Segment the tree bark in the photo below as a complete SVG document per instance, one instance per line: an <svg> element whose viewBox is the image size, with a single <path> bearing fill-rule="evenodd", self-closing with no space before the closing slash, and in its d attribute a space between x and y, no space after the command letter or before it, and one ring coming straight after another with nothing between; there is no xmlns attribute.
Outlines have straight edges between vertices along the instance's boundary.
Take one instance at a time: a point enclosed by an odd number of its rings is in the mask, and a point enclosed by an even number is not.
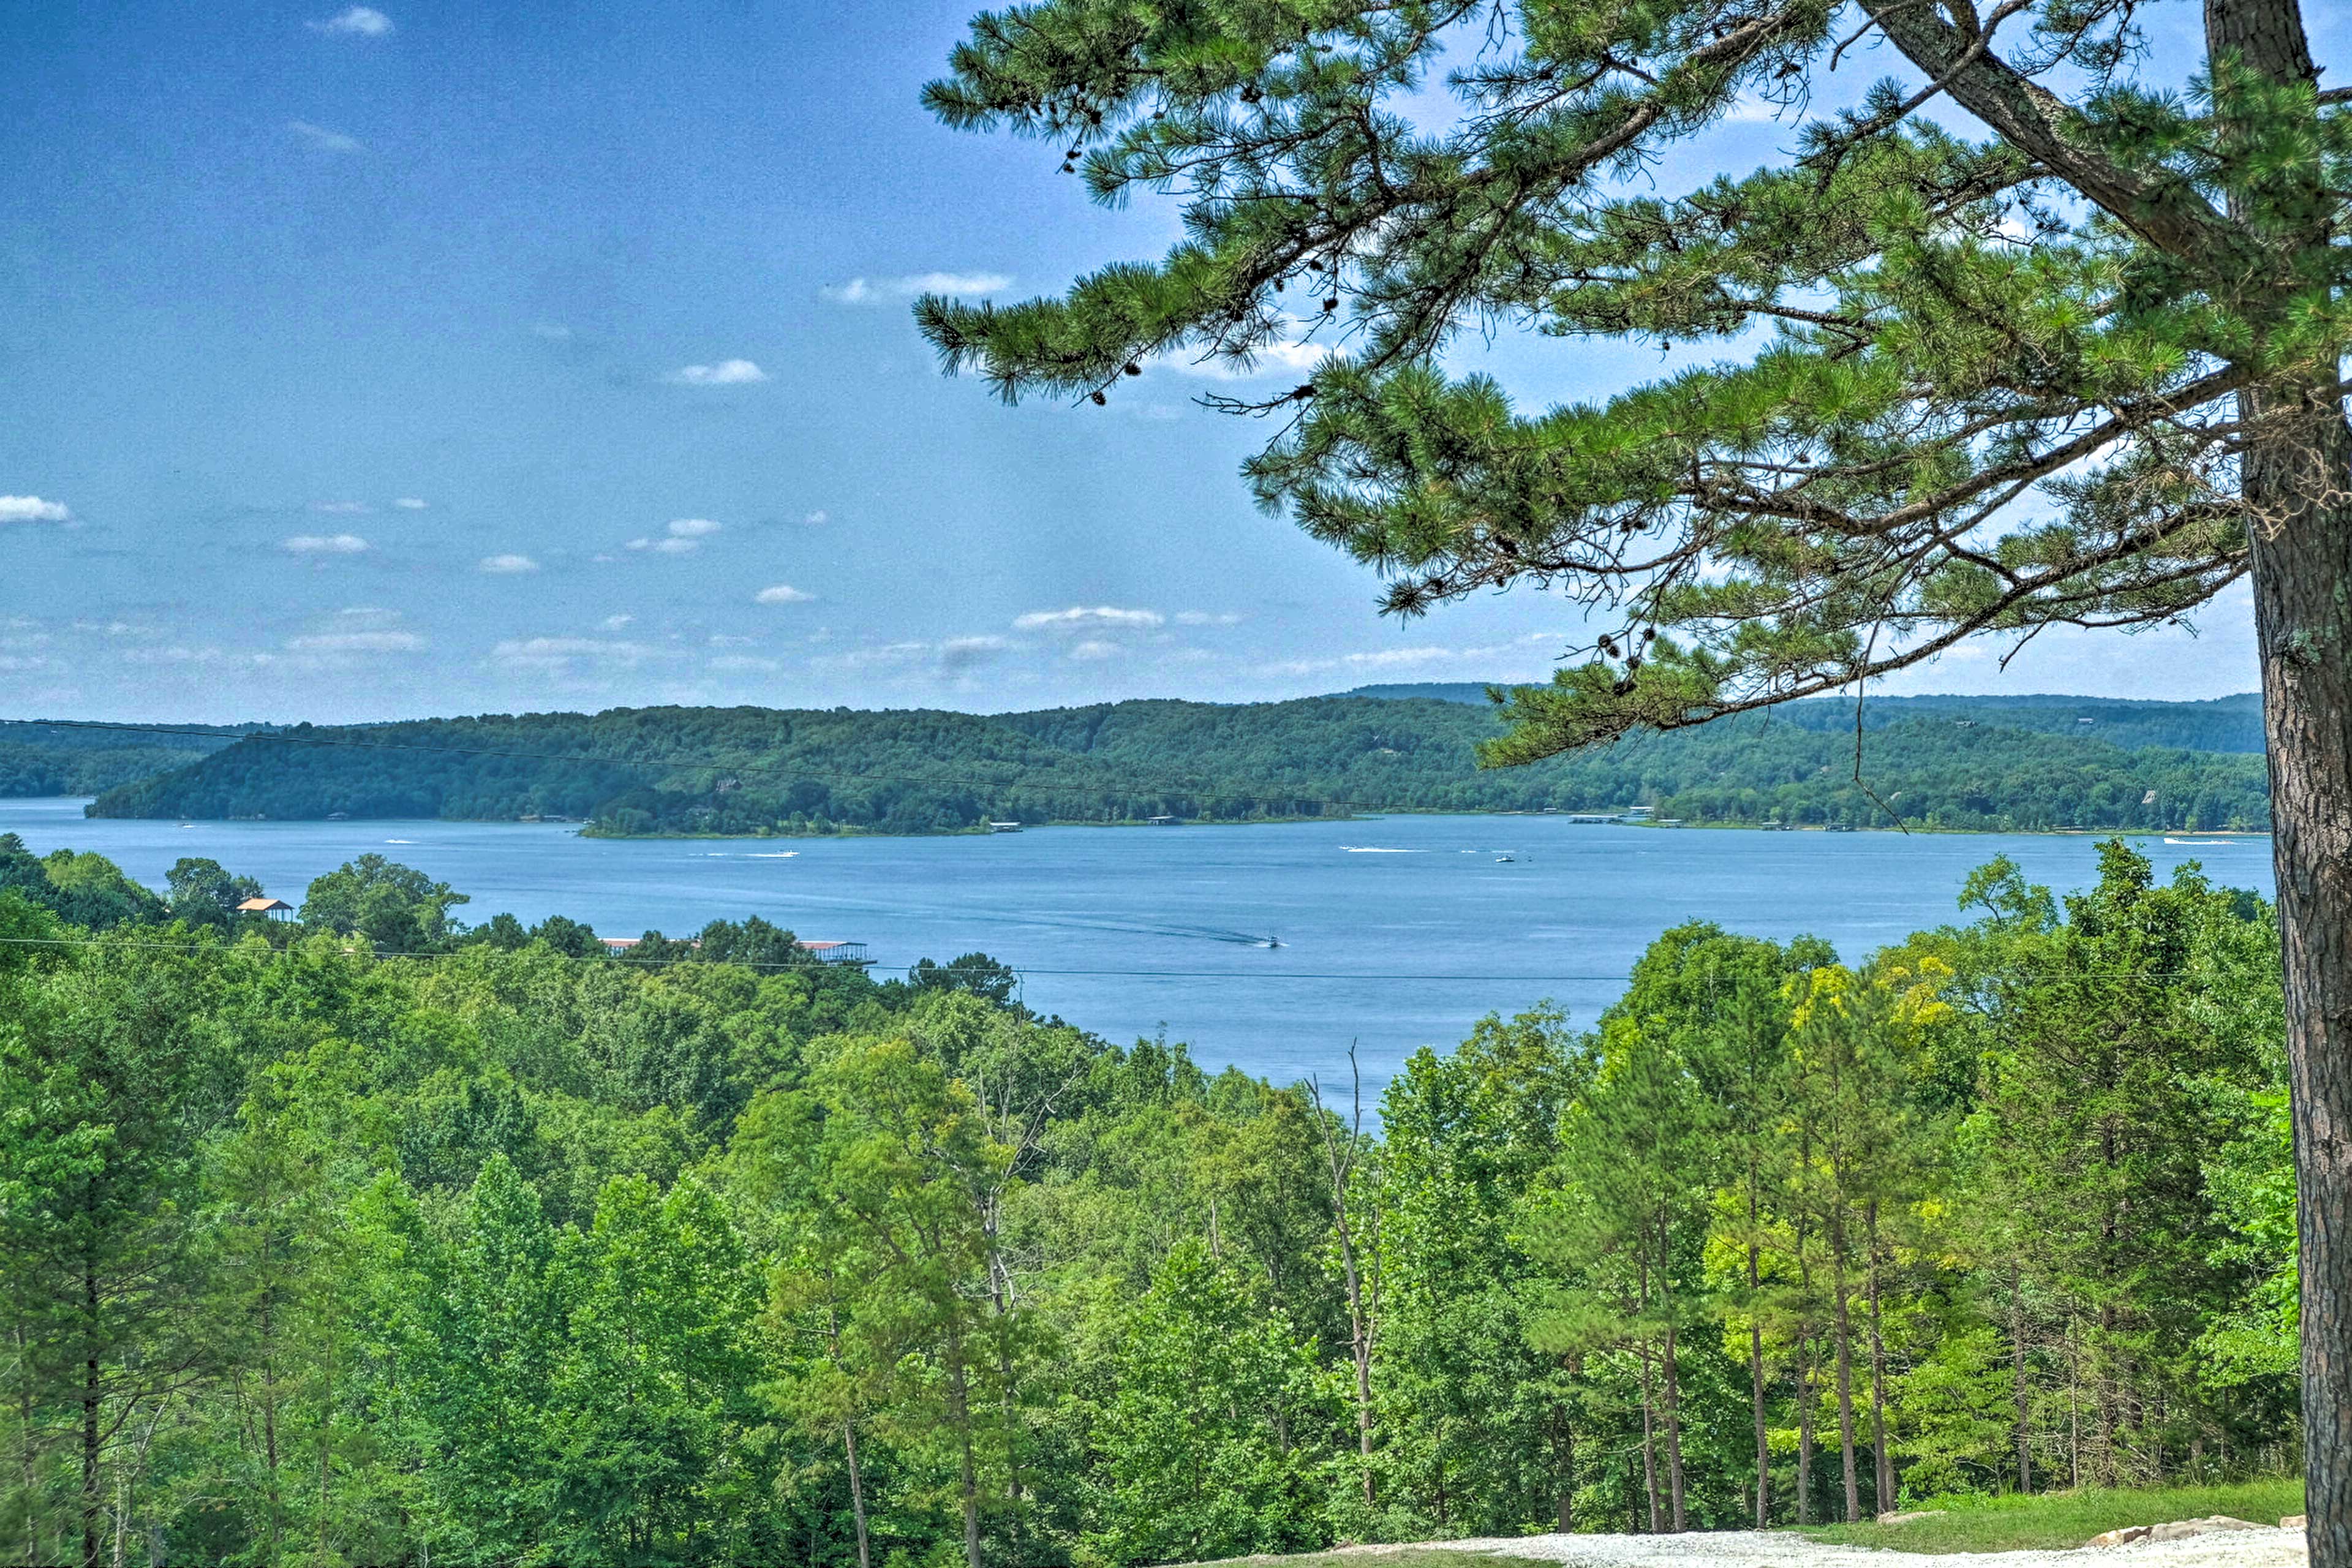
<svg viewBox="0 0 2352 1568"><path fill-rule="evenodd" d="M2342 492L2352 466L2352 442L2338 411L2325 409L2306 422L2310 452L2282 451L2267 441L2243 462L2250 510L2285 513L2273 529L2253 521L2255 618L2263 670L2297 1174L2308 1542L2314 1568L2352 1568L2352 1217L2346 1206L2352 1194L2352 505Z"/></svg>
<svg viewBox="0 0 2352 1568"><path fill-rule="evenodd" d="M1801 1526L1811 1522L1813 1438L1812 1359L1809 1328L1801 1325L1799 1331L1796 1374L1796 1388L1799 1436L1797 1465L1797 1521Z"/></svg>
<svg viewBox="0 0 2352 1568"><path fill-rule="evenodd" d="M1874 1505L1881 1512L1895 1508L1895 1485L1893 1462L1886 1437L1885 1358L1881 1310L1880 1250L1877 1200L1872 1199L1867 1207L1868 1274L1867 1279L1874 1460Z"/></svg>
<svg viewBox="0 0 2352 1568"><path fill-rule="evenodd" d="M843 1426L846 1462L857 1548L859 1568L871 1568L869 1533L859 1462L856 1440L854 1421L845 1420Z"/></svg>
<svg viewBox="0 0 2352 1568"><path fill-rule="evenodd" d="M1861 1517L1853 1386L1853 1360L1849 1289L1844 1264L1843 1226L1833 1212L1831 1253L1832 1270L1835 1372L1845 1516L1847 1522L1858 1522Z"/></svg>
<svg viewBox="0 0 2352 1568"><path fill-rule="evenodd" d="M94 1267L85 1266L82 1279L87 1340L81 1408L81 1512L83 1568L100 1568L102 1551L99 1521L102 1508L100 1493L101 1428L100 1415L102 1397L101 1363L98 1352L100 1287Z"/></svg>
<svg viewBox="0 0 2352 1568"><path fill-rule="evenodd" d="M1680 1438L1679 1408L1679 1373L1675 1331L1670 1319L1666 1326L1664 1347L1664 1390L1668 1456L1668 1492L1672 1530L1678 1533L1686 1530L1685 1479Z"/></svg>
<svg viewBox="0 0 2352 1568"><path fill-rule="evenodd" d="M2314 1568L2352 1568L2352 1219L2346 1207L2352 1192L2352 444L2332 363L2315 370L2308 389L2275 388L2241 395L2240 415L2264 421L2240 459L2264 704L2298 1194L2307 1540ZM2205 0L2208 59L2231 58L2269 82L2315 89L2318 79L2299 6L2292 0ZM2310 158L2303 177L2313 215L2331 213L2319 159ZM2285 237L2307 251L2334 238L2321 215L2305 233ZM2247 204L2233 191L2230 216L2243 221Z"/></svg>
<svg viewBox="0 0 2352 1568"><path fill-rule="evenodd" d="M1748 1169L1747 1269L1750 1318L1749 1344L1752 1413L1756 1455L1755 1525L1760 1531L1769 1527L1769 1459L1760 1313L1760 1247L1757 1239L1759 1224L1758 1177L1755 1159L1751 1156Z"/></svg>
<svg viewBox="0 0 2352 1568"><path fill-rule="evenodd" d="M1641 1355L1642 1373L1643 1464L1648 1511L1648 1529L1651 1533L1660 1533L1663 1515L1655 1456L1652 1365L1645 1347Z"/></svg>
<svg viewBox="0 0 2352 1568"><path fill-rule="evenodd" d="M2018 1460L2019 1489L2023 1496L2032 1493L2029 1393L2027 1384L2027 1356L2022 1308L2021 1268L2013 1258L2010 1269L2011 1300L2011 1328L2015 1434Z"/></svg>

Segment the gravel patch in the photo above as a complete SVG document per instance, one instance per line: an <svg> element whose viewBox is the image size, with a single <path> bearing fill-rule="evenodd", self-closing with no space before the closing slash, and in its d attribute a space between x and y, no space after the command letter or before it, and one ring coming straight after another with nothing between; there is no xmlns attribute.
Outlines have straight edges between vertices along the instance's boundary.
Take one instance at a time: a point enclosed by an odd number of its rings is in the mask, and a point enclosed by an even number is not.
<svg viewBox="0 0 2352 1568"><path fill-rule="evenodd" d="M1754 1532L1696 1532L1675 1536L1549 1535L1427 1543L1445 1550L1497 1553L1586 1568L2088 1568L2109 1563L2115 1568L2303 1568L2309 1559L2302 1531L2218 1531L2189 1539L2110 1548L1927 1554L1813 1542L1793 1534Z"/></svg>

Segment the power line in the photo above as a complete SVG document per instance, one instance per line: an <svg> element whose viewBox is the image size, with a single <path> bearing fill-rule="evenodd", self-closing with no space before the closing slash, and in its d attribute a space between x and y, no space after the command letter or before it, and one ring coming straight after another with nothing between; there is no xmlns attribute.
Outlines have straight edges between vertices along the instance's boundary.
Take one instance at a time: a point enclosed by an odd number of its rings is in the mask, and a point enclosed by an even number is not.
<svg viewBox="0 0 2352 1568"><path fill-rule="evenodd" d="M89 721L39 720L20 722L55 728L174 736L212 741L252 742L500 758L632 768L668 768L863 783L902 783L935 787L961 782L968 787L999 790L1027 789L1047 794L1105 795L1156 788L1204 800L1266 804L1280 802L1372 812L1420 809L1314 795L1281 789L1247 793L1205 789L1192 784L1144 776L1142 783L1091 784L1032 783L1020 780L961 780L901 773L818 769L772 763L719 762L688 758L628 758L369 740L272 731L226 732L179 727ZM1448 808L1447 815L1518 815L1500 809Z"/></svg>
<svg viewBox="0 0 2352 1568"><path fill-rule="evenodd" d="M933 974L1013 974L1017 976L1203 979L1234 982L1265 980L1422 983L1557 984L1625 982L1632 972L1537 974L1501 973L1439 974L1385 972L1180 971L1101 968L1042 968L992 961L991 967L931 963ZM798 962L640 958L623 953L580 955L550 952L544 957L563 963L633 964L648 968L667 968L688 963L710 963L766 972L816 973L867 967L817 960ZM216 942L167 942L107 936L77 938L0 937L0 946L61 948L114 947L230 955L252 952L250 948ZM2024 974L2013 978L2028 983L2096 979L2126 980L2148 983L2230 978L2225 971L2086 970ZM464 942L455 948L428 952L378 952L368 946L365 955L380 961L430 963L457 958L488 943ZM298 956L299 948L269 946L259 950L271 957ZM362 947L344 947L346 956L359 956ZM682 944L692 939L667 938Z"/></svg>
<svg viewBox="0 0 2352 1568"><path fill-rule="evenodd" d="M992 967L934 964L929 973L1136 978L1435 983L1574 983L1622 981L1627 975L1613 973L1522 974L1504 973L1425 974L1381 972L1253 972L1150 970L1097 968L1038 968L1003 963ZM865 967L821 961L793 962L639 958L619 953L600 956L550 953L551 957L568 963L635 964L660 969L680 963L712 962L757 970L793 973L822 973L827 970ZM169 942L100 936L85 938L0 938L0 945L61 948L117 947L230 954L244 950L220 942ZM467 949L488 944L467 943L451 951L382 952L370 950L368 956L385 961L437 962L463 956ZM295 954L298 949L271 947L265 950L273 957ZM357 955L358 948L348 948L346 954ZM683 943L690 938L665 939Z"/></svg>

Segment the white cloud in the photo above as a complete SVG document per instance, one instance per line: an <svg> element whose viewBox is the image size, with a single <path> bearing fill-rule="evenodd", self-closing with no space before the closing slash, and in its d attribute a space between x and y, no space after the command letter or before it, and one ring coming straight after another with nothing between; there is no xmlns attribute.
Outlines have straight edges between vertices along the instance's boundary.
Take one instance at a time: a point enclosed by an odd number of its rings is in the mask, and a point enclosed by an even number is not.
<svg viewBox="0 0 2352 1568"><path fill-rule="evenodd" d="M840 304L860 304L900 300L926 294L984 296L1003 292L1011 287L1014 279L1009 275L992 272L932 271L891 278L854 278L839 285L827 286L819 291L825 300Z"/></svg>
<svg viewBox="0 0 2352 1568"><path fill-rule="evenodd" d="M422 510L427 508L428 502L423 499L410 497L395 499L392 503L395 508L405 510Z"/></svg>
<svg viewBox="0 0 2352 1568"><path fill-rule="evenodd" d="M281 542L281 549L299 554L353 554L364 552L371 547L363 538L349 533L330 536L313 535L299 535L289 537Z"/></svg>
<svg viewBox="0 0 2352 1568"><path fill-rule="evenodd" d="M225 664L246 667L267 665L273 662L276 656L267 653L231 652L216 646L195 647L176 645L158 649L134 649L125 651L121 657L124 662L132 664L201 665Z"/></svg>
<svg viewBox="0 0 2352 1568"><path fill-rule="evenodd" d="M559 669L582 660L631 667L656 655L657 650L637 642L609 639L541 637L501 641L493 649L493 658L503 664L522 668Z"/></svg>
<svg viewBox="0 0 2352 1568"><path fill-rule="evenodd" d="M287 129L301 139L315 151L334 153L347 153L363 151L363 143L347 134L301 121L291 121L287 123Z"/></svg>
<svg viewBox="0 0 2352 1568"><path fill-rule="evenodd" d="M1118 657L1124 651L1118 644L1089 638L1070 647L1068 658L1076 660L1102 660Z"/></svg>
<svg viewBox="0 0 2352 1568"><path fill-rule="evenodd" d="M738 358L726 360L709 364L688 364L672 373L664 379L674 384L698 386L721 386L757 384L769 380L769 375L751 361Z"/></svg>
<svg viewBox="0 0 2352 1568"><path fill-rule="evenodd" d="M690 553L698 549L700 542L695 538L667 537L657 539L647 537L640 537L626 542L625 548L633 551L677 555Z"/></svg>
<svg viewBox="0 0 2352 1568"><path fill-rule="evenodd" d="M413 633L394 631L358 631L300 636L289 640L287 646L292 651L322 654L391 653L418 651L425 647L425 639Z"/></svg>
<svg viewBox="0 0 2352 1568"><path fill-rule="evenodd" d="M310 510L323 514L339 515L353 515L369 513L373 509L366 502L356 500L312 502Z"/></svg>
<svg viewBox="0 0 2352 1568"><path fill-rule="evenodd" d="M780 661L772 658L744 655L725 655L710 658L708 662L708 668L715 671L729 672L775 672L782 668Z"/></svg>
<svg viewBox="0 0 2352 1568"><path fill-rule="evenodd" d="M323 34L375 37L388 35L394 30L392 20L381 11L363 5L353 5L333 17L305 23L308 29Z"/></svg>
<svg viewBox="0 0 2352 1568"><path fill-rule="evenodd" d="M45 500L37 496L0 495L0 524L39 522L65 522L71 520L72 513L64 504Z"/></svg>
<svg viewBox="0 0 2352 1568"><path fill-rule="evenodd" d="M1087 607L1074 606L1063 610L1029 612L1020 616L1013 623L1015 629L1071 631L1108 627L1150 628L1162 625L1166 618L1158 612L1145 609L1130 609L1109 606Z"/></svg>
<svg viewBox="0 0 2352 1568"><path fill-rule="evenodd" d="M807 513L802 520L804 524L814 526L823 525L830 521L829 513L823 510L815 510Z"/></svg>
<svg viewBox="0 0 2352 1568"><path fill-rule="evenodd" d="M605 617L600 624L602 629L608 631L619 631L635 623L636 617L628 614L617 614Z"/></svg>
<svg viewBox="0 0 2352 1568"><path fill-rule="evenodd" d="M478 568L482 573L492 574L522 574L537 572L540 568L539 563L529 556L518 553L501 553L482 558Z"/></svg>
<svg viewBox="0 0 2352 1568"><path fill-rule="evenodd" d="M760 590L754 596L754 602L762 605L781 605L810 602L815 596L786 584L780 584Z"/></svg>
<svg viewBox="0 0 2352 1568"><path fill-rule="evenodd" d="M674 538L689 539L706 537L722 531L723 524L714 521L699 518L687 518L671 521L667 526L667 532Z"/></svg>
<svg viewBox="0 0 2352 1568"><path fill-rule="evenodd" d="M1160 356L1152 363L1186 375L1222 381L1246 380L1276 374L1311 371L1329 352L1325 346L1307 342L1277 342L1254 350L1248 366L1218 355L1202 356L1181 352Z"/></svg>
<svg viewBox="0 0 2352 1568"><path fill-rule="evenodd" d="M1199 611L1179 612L1173 618L1177 625L1192 626L1234 626L1241 623L1245 617L1237 612L1213 613Z"/></svg>

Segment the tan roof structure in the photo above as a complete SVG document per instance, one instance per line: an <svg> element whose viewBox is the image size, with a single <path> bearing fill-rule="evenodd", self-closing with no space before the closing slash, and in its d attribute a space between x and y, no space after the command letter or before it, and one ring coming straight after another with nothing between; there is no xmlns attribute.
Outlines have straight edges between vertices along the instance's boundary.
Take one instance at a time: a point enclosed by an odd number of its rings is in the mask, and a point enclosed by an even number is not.
<svg viewBox="0 0 2352 1568"><path fill-rule="evenodd" d="M292 910L294 906L276 898L257 896L241 901L236 907L237 912L258 913L274 913Z"/></svg>

